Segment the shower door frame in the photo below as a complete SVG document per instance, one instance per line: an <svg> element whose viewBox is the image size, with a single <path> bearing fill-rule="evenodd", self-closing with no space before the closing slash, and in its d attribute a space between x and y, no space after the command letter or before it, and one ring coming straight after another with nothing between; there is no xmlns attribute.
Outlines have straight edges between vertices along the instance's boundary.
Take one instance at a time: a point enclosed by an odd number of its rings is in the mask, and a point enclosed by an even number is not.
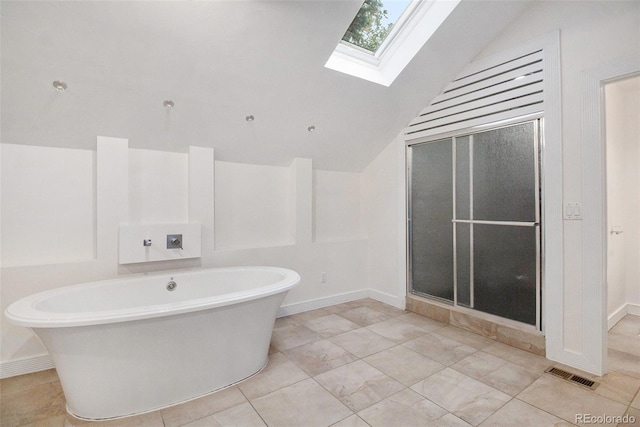
<svg viewBox="0 0 640 427"><path fill-rule="evenodd" d="M544 322L541 303L544 289L542 281L543 273L544 241L543 224L542 191L544 132L544 113L538 113L461 129L450 132L433 135L407 142L405 146L406 166L406 241L407 267L406 276L407 280L406 287L407 295L414 295L455 307L458 310L499 320L517 324L526 329L533 329L537 332L544 332ZM535 188L535 221L532 225L516 222L504 221L456 220L456 148L455 139L468 136L472 147L473 135L529 122L534 122L534 158L536 163L534 184ZM470 277L470 307L458 305L457 296L457 281L456 230L455 223L470 223L471 232L470 237L472 246L473 242L473 222L477 223L514 226L534 226L536 231L535 243L536 247L536 302L536 325L531 324L474 309L473 304L474 291L473 278L473 252L470 253L471 260ZM412 255L412 159L412 146L434 142L452 138L453 217L452 221L453 255L453 301L412 290L413 277ZM472 173L473 163L470 157L471 170L470 175L471 184L473 181ZM470 191L470 206L473 207L473 191Z"/></svg>

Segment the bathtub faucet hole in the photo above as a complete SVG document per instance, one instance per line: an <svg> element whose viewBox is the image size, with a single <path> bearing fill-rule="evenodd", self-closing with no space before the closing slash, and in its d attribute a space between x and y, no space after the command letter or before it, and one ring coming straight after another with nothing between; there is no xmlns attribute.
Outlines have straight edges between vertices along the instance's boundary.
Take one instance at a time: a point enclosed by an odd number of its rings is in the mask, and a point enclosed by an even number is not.
<svg viewBox="0 0 640 427"><path fill-rule="evenodd" d="M168 291L174 291L176 289L177 285L177 283L173 281L169 281L166 287Z"/></svg>

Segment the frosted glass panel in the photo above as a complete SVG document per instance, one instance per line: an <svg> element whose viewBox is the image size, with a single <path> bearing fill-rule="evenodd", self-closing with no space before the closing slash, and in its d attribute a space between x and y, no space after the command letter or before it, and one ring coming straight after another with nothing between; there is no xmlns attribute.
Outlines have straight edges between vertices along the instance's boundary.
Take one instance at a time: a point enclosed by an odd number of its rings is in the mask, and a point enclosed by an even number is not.
<svg viewBox="0 0 640 427"><path fill-rule="evenodd" d="M536 227L526 227L474 224L474 248L473 252L474 260L474 309L530 324L536 325Z"/></svg>
<svg viewBox="0 0 640 427"><path fill-rule="evenodd" d="M469 146L469 136L456 138L456 219L462 219L466 220L470 219L470 191Z"/></svg>
<svg viewBox="0 0 640 427"><path fill-rule="evenodd" d="M471 224L459 223L456 226L456 270L457 278L457 304L466 306L470 306L470 249L470 232Z"/></svg>
<svg viewBox="0 0 640 427"><path fill-rule="evenodd" d="M535 186L534 123L530 122L484 132L474 135L473 146L473 215L475 220L509 221L535 222L535 204L536 190Z"/></svg>
<svg viewBox="0 0 640 427"><path fill-rule="evenodd" d="M529 122L411 146L410 197L410 234L411 292L453 301L455 296L455 304L532 325L537 325L539 277L539 227L537 175L538 171L537 141L539 121Z"/></svg>
<svg viewBox="0 0 640 427"><path fill-rule="evenodd" d="M448 139L431 143L412 146L411 189L411 246L412 290L418 292L453 301L453 227L452 223L453 207L452 140Z"/></svg>

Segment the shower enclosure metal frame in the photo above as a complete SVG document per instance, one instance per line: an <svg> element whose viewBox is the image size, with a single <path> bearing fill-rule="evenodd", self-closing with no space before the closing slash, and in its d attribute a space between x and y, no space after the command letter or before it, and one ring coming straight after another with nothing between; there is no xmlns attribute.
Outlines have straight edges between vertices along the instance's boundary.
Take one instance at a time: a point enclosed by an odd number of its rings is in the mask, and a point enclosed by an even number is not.
<svg viewBox="0 0 640 427"><path fill-rule="evenodd" d="M470 287L469 306L459 305L458 298L457 267L457 224L470 224L470 245L473 249L473 224L495 225L519 227L535 227L535 325L511 319L508 320L517 322L527 328L535 327L535 331L543 331L543 325L541 301L543 289L542 278L543 236L541 228L543 223L541 206L542 202L542 150L544 145L543 136L543 113L454 131L407 142L406 147L406 158L407 170L406 177L407 263L407 294L412 294L453 306L463 311L478 313L474 308L474 282L473 278L474 270L473 250L470 250ZM432 143L452 139L452 184L453 204L452 208L453 216L451 221L453 230L453 301L413 290L413 255L412 188L413 146ZM474 135L486 132L519 125L533 122L534 136L534 187L535 217L534 221L490 221L473 219L473 141ZM456 140L469 137L469 169L470 191L469 195L470 213L470 220L458 219L456 209ZM483 312L484 315L506 319L497 315Z"/></svg>

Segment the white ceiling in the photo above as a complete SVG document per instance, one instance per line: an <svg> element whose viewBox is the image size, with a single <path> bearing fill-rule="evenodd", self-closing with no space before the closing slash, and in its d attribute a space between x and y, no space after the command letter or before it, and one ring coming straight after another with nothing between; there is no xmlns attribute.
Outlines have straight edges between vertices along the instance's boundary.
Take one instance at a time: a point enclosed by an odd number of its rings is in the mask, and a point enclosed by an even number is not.
<svg viewBox="0 0 640 427"><path fill-rule="evenodd" d="M525 1L463 1L389 88L330 70L323 67L360 5L361 1L185 1L163 2L93 2L85 1L51 2L2 1L0 6L1 22L1 103L3 143L94 149L97 135L127 138L132 148L184 151L188 145L215 147L218 160L287 166L294 157L312 158L316 169L351 171L361 171L477 53L529 4ZM67 91L58 93L51 84L55 79L67 82ZM162 102L169 99L176 103L172 111L165 111ZM251 113L256 119L249 124L244 118ZM315 124L316 132L308 133L307 127Z"/></svg>

